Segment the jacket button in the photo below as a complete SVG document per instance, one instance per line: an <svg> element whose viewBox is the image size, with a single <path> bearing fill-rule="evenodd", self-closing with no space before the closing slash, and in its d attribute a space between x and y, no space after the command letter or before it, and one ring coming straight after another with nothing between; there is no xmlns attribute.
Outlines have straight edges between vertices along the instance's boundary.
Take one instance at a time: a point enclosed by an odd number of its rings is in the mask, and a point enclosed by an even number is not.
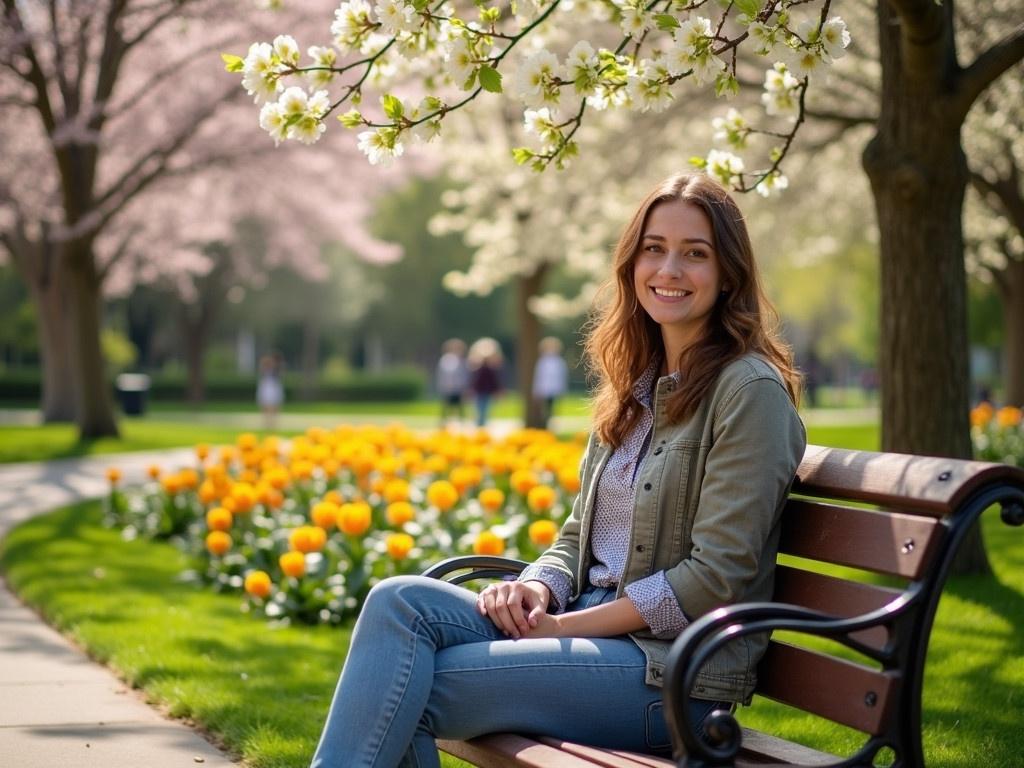
<svg viewBox="0 0 1024 768"><path fill-rule="evenodd" d="M645 549L644 545L640 544L635 546L635 550L642 553Z"/></svg>
<svg viewBox="0 0 1024 768"><path fill-rule="evenodd" d="M649 491L653 488L652 487L651 483L645 483L643 487L645 491Z"/></svg>
<svg viewBox="0 0 1024 768"><path fill-rule="evenodd" d="M654 454L655 455L660 455L663 451L664 450L660 447L659 447L655 449Z"/></svg>

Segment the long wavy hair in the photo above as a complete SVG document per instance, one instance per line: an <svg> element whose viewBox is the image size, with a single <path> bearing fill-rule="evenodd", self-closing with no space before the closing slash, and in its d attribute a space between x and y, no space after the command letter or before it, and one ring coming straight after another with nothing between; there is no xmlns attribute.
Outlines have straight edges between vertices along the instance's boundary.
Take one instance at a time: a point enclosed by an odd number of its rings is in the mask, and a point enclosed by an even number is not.
<svg viewBox="0 0 1024 768"><path fill-rule="evenodd" d="M660 328L641 307L635 290L634 267L650 211L660 203L678 200L698 206L710 221L723 286L728 286L715 303L702 338L683 351L677 363L684 382L667 401L667 415L674 424L691 417L727 363L747 353L756 353L778 368L793 404L798 404L801 378L793 363L791 350L780 337L778 314L764 294L743 215L725 188L703 173L684 173L671 176L655 187L644 199L623 232L613 255L613 273L598 295L602 298L611 293L610 299L600 300L590 322L585 347L589 370L599 380L594 400L594 422L598 437L605 443L618 448L641 416L642 409L633 396L632 387L654 359L660 364L667 363Z"/></svg>

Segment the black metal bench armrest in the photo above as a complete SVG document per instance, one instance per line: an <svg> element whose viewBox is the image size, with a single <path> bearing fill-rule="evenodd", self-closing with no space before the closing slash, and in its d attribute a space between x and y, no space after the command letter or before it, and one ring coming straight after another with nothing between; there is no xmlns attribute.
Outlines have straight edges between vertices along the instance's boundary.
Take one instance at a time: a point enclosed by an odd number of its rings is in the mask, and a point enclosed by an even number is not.
<svg viewBox="0 0 1024 768"><path fill-rule="evenodd" d="M731 766L740 748L741 728L731 713L718 710L702 724L690 721L688 703L699 671L715 652L732 640L744 635L781 630L787 630L831 638L868 656L881 660L888 657L888 653L862 644L850 638L849 633L887 623L908 608L915 595L911 589L885 607L857 617L843 618L788 604L769 602L736 604L713 611L687 626L671 646L667 659L663 693L664 705L676 761L686 757L688 766ZM703 728L711 739L699 735Z"/></svg>
<svg viewBox="0 0 1024 768"><path fill-rule="evenodd" d="M435 564L423 572L423 575L432 578L447 580L454 584L458 584L477 579L499 579L517 575L530 564L526 562L511 558L483 555L469 555L449 558ZM455 577L447 578L451 573L459 573Z"/></svg>

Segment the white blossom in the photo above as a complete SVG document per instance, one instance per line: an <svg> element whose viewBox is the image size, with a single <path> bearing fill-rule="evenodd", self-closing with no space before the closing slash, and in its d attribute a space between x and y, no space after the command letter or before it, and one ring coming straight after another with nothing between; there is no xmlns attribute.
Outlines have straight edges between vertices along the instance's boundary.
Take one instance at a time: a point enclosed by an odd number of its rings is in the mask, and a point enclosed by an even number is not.
<svg viewBox="0 0 1024 768"><path fill-rule="evenodd" d="M740 112L734 108L730 108L724 117L717 117L712 120L712 125L714 131L713 137L715 141L725 141L739 149L743 149L746 143L748 125Z"/></svg>
<svg viewBox="0 0 1024 768"><path fill-rule="evenodd" d="M274 51L282 63L293 66L297 66L299 62L300 54L299 48L294 38L288 35L278 35L273 42L273 47Z"/></svg>
<svg viewBox="0 0 1024 768"><path fill-rule="evenodd" d="M563 69L563 79L573 82L576 93L582 96L589 96L594 94L599 80L599 61L596 53L591 45L587 41L581 40L576 43L570 51L566 59Z"/></svg>
<svg viewBox="0 0 1024 768"><path fill-rule="evenodd" d="M325 90L317 90L313 95L308 98L307 105L307 114L319 119L323 118L330 108L329 92Z"/></svg>
<svg viewBox="0 0 1024 768"><path fill-rule="evenodd" d="M324 122L312 114L307 112L293 125L289 128L289 138L293 138L298 140L305 144L310 145L318 141L320 137L326 129Z"/></svg>
<svg viewBox="0 0 1024 768"><path fill-rule="evenodd" d="M374 8L377 16L383 28L392 35L396 35L402 32L411 32L416 30L419 25L414 7L403 0L378 0Z"/></svg>
<svg viewBox="0 0 1024 768"><path fill-rule="evenodd" d="M814 47L810 48L800 46L784 48L783 58L789 69L793 72L795 76L801 79L824 69L825 63L820 54Z"/></svg>
<svg viewBox="0 0 1024 768"><path fill-rule="evenodd" d="M765 56L771 56L778 42L778 37L779 27L773 27L760 22L754 21L748 28L751 38L755 43L755 53Z"/></svg>
<svg viewBox="0 0 1024 768"><path fill-rule="evenodd" d="M466 36L459 36L454 39L448 48L445 56L448 74L459 88L463 86L469 81L477 67L476 57L472 47Z"/></svg>
<svg viewBox="0 0 1024 768"><path fill-rule="evenodd" d="M756 192L765 198L769 197L772 192L777 190L781 191L789 187L789 181L787 177L778 170L767 176L759 182L755 188Z"/></svg>
<svg viewBox="0 0 1024 768"><path fill-rule="evenodd" d="M779 62L765 72L764 90L761 99L769 115L777 115L796 116L799 111L798 89L801 82L791 74L784 63Z"/></svg>
<svg viewBox="0 0 1024 768"><path fill-rule="evenodd" d="M397 138L395 130L388 128L382 128L375 130L365 131L358 134L358 148L366 154L370 164L387 166L397 157L403 154L404 148L401 142Z"/></svg>
<svg viewBox="0 0 1024 768"><path fill-rule="evenodd" d="M639 39L648 31L653 28L653 21L651 15L646 10L642 4L629 4L621 7L622 18L620 23L623 34L635 40Z"/></svg>
<svg viewBox="0 0 1024 768"><path fill-rule="evenodd" d="M515 78L516 90L523 101L528 107L538 108L547 105L558 105L560 90L555 83L559 66L557 57L548 50L540 50L526 58L517 70Z"/></svg>
<svg viewBox="0 0 1024 768"><path fill-rule="evenodd" d="M833 60L841 58L846 55L846 49L852 39L843 19L839 16L828 19L820 31L820 39L826 55Z"/></svg>
<svg viewBox="0 0 1024 768"><path fill-rule="evenodd" d="M313 60L313 66L320 67L333 67L337 59L337 53L335 49L326 47L315 46L311 46L307 51L308 56ZM334 73L328 69L319 69L306 73L307 80L312 87L327 85L334 79Z"/></svg>
<svg viewBox="0 0 1024 768"><path fill-rule="evenodd" d="M638 73L628 76L626 89L629 95L632 108L639 111L649 111L660 112L670 104L673 98L670 86L665 82L670 72L661 64L651 64L647 62L641 62Z"/></svg>
<svg viewBox="0 0 1024 768"><path fill-rule="evenodd" d="M260 127L268 132L273 139L276 146L287 138L286 117L277 102L268 102L263 105L260 112L259 121Z"/></svg>
<svg viewBox="0 0 1024 768"><path fill-rule="evenodd" d="M335 12L335 19L330 28L335 44L342 50L350 49L361 42L367 30L375 24L372 14L372 10L367 0L348 0L341 4Z"/></svg>
<svg viewBox="0 0 1024 768"><path fill-rule="evenodd" d="M243 77L242 84L248 94L254 96L255 103L260 103L274 98L283 88L277 75L277 66L273 59L274 52L272 46L267 43L253 43L250 47L248 53L243 62Z"/></svg>
<svg viewBox="0 0 1024 768"><path fill-rule="evenodd" d="M713 54L710 49L695 57L693 61L693 77L695 82L698 86L702 85L706 82L714 79L718 74L726 68L725 62L721 59Z"/></svg>
<svg viewBox="0 0 1024 768"><path fill-rule="evenodd" d="M738 181L744 169L744 164L741 158L727 151L712 149L706 159L706 168L708 173L726 186L732 186L734 181Z"/></svg>
<svg viewBox="0 0 1024 768"><path fill-rule="evenodd" d="M674 37L677 44L687 50L692 57L700 49L708 47L713 31L710 19L698 16L691 16L682 22L675 32Z"/></svg>
<svg viewBox="0 0 1024 768"><path fill-rule="evenodd" d="M280 98L278 103L283 113L287 117L293 117L305 114L308 104L308 95L304 89L293 86L286 89Z"/></svg>

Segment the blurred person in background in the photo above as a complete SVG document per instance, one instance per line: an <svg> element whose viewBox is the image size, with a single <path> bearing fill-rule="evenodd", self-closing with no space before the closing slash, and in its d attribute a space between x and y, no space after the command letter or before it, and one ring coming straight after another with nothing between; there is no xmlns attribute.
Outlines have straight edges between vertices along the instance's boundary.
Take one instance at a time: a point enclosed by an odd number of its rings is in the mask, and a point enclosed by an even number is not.
<svg viewBox="0 0 1024 768"><path fill-rule="evenodd" d="M442 344L442 354L437 364L435 376L436 388L441 401L441 423L442 429L448 420L454 418L461 422L464 417L464 399L469 383L469 371L466 359L466 344L460 339L451 339Z"/></svg>
<svg viewBox="0 0 1024 768"><path fill-rule="evenodd" d="M476 407L476 424L481 427L486 425L492 400L502 391L502 376L503 356L498 342L491 337L484 337L474 342L468 352L468 362L470 373L470 388L473 393Z"/></svg>
<svg viewBox="0 0 1024 768"><path fill-rule="evenodd" d="M276 427L276 418L284 400L284 391L282 379L283 361L278 353L263 355L260 361L260 370L257 388L257 402L263 414L265 431L273 431Z"/></svg>
<svg viewBox="0 0 1024 768"><path fill-rule="evenodd" d="M554 337L545 337L539 344L539 355L534 371L532 390L533 397L541 403L542 427L547 430L554 411L554 405L557 398L565 394L568 388L568 367L561 354L563 347L561 341Z"/></svg>

